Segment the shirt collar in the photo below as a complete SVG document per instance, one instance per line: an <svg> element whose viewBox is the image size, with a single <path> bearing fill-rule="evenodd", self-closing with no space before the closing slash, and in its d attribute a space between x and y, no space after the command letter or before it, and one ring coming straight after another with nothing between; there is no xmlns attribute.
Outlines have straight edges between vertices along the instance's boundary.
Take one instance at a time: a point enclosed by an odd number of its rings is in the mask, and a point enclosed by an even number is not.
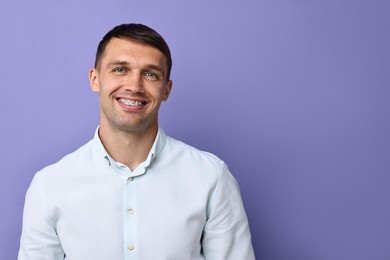
<svg viewBox="0 0 390 260"><path fill-rule="evenodd" d="M134 172L138 170L137 169L141 168L146 169L157 157L163 148L166 142L167 137L165 133L162 128L159 127L158 130L156 137L147 157L145 161L140 164ZM118 167L124 166L121 162L117 162L113 159L111 157L104 147L99 136L99 130L100 126L98 126L95 132L93 140L95 148L96 149L98 150L98 155L110 166L114 165Z"/></svg>

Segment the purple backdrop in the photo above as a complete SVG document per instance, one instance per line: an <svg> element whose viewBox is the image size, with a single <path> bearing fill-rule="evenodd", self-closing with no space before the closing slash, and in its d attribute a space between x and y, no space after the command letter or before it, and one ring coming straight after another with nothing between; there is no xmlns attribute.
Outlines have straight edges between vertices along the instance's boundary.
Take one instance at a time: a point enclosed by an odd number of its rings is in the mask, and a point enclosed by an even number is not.
<svg viewBox="0 0 390 260"><path fill-rule="evenodd" d="M278 260L378 260L390 259L390 101L390 0L298 0L234 1L230 0L194 1L126 1L122 0L102 1L0 1L0 28L1 38L0 57L1 115L0 182L0 260L16 259L18 249L25 192L35 172L46 165L54 162L91 139L98 122L98 98L89 90L88 71L93 64L95 49L103 34L117 24L125 22L142 22L158 30L171 46L174 62L173 72L174 88L170 99L162 108L160 122L168 134L216 154L227 162L240 184L250 223L257 259Z"/></svg>

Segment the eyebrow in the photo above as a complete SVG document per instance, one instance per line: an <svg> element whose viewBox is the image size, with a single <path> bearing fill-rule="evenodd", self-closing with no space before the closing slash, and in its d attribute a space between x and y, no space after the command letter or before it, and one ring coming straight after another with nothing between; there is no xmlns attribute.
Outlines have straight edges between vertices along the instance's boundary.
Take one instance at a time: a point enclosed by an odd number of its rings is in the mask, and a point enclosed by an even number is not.
<svg viewBox="0 0 390 260"><path fill-rule="evenodd" d="M164 74L163 71L163 69L159 66L154 65L152 64L148 64L146 67L146 68L159 71L160 73Z"/></svg>
<svg viewBox="0 0 390 260"><path fill-rule="evenodd" d="M111 67L119 65L124 66L129 65L130 63L126 61L116 60L115 61L109 62L107 65L107 67Z"/></svg>

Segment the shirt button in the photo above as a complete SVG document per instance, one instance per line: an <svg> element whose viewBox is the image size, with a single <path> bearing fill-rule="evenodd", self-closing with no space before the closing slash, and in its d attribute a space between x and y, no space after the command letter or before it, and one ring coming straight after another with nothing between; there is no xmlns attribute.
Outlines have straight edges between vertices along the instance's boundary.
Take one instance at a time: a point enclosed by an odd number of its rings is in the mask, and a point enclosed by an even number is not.
<svg viewBox="0 0 390 260"><path fill-rule="evenodd" d="M134 180L134 177L130 177L127 179L129 182Z"/></svg>
<svg viewBox="0 0 390 260"><path fill-rule="evenodd" d="M128 213L129 215L133 215L134 214L134 210L132 209L128 209Z"/></svg>
<svg viewBox="0 0 390 260"><path fill-rule="evenodd" d="M134 245L130 244L128 244L128 249L130 250L134 250Z"/></svg>

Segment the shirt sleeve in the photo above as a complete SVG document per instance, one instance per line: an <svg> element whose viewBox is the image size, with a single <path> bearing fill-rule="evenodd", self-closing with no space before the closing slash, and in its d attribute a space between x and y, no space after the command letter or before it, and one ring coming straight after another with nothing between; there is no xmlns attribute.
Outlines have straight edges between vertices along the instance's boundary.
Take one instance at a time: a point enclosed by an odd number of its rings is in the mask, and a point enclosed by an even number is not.
<svg viewBox="0 0 390 260"><path fill-rule="evenodd" d="M55 228L48 217L44 194L44 190L40 182L39 172L32 181L26 195L23 217L23 224L18 260L63 260L65 256L58 236L57 236Z"/></svg>
<svg viewBox="0 0 390 260"><path fill-rule="evenodd" d="M202 246L205 259L209 260L250 260L255 259L248 222L237 182L227 168L226 164L224 164L223 171L215 191L210 200L208 211L208 218L204 228Z"/></svg>

